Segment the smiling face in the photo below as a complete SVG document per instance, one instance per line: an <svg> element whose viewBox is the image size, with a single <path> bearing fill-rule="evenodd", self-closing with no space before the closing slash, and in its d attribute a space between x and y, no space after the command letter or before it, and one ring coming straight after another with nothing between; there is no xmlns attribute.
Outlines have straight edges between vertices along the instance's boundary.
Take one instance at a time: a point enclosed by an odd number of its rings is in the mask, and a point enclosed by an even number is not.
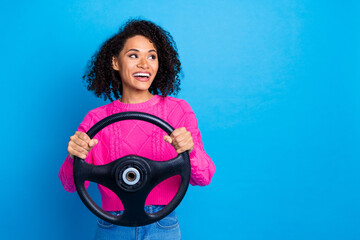
<svg viewBox="0 0 360 240"><path fill-rule="evenodd" d="M154 45L149 39L141 35L137 35L128 39L127 39L123 48L117 57L113 57L112 63L113 65L113 69L119 72L122 82L123 90L122 95L133 94L147 94L150 92L148 90L152 83L155 77L158 70L159 63L158 62L157 50Z"/></svg>

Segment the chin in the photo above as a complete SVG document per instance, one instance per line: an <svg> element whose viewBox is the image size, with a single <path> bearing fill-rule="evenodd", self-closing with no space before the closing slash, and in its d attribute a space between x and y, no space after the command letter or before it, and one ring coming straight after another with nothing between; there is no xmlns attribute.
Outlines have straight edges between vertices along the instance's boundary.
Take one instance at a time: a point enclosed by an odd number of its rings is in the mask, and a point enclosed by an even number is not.
<svg viewBox="0 0 360 240"><path fill-rule="evenodd" d="M152 83L153 82L149 82L150 81L146 82L142 82L137 85L139 91L140 90L148 90L150 87Z"/></svg>

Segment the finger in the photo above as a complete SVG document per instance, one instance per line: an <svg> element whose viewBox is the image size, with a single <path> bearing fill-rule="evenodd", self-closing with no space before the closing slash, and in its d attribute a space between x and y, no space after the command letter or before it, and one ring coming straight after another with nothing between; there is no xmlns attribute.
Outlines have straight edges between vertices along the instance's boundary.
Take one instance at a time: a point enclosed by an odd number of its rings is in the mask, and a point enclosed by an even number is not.
<svg viewBox="0 0 360 240"><path fill-rule="evenodd" d="M178 149L183 148L188 146L193 145L193 141L191 136L188 138L186 138L182 141L177 143L175 147L175 149Z"/></svg>
<svg viewBox="0 0 360 240"><path fill-rule="evenodd" d="M70 157L72 157L73 160L74 156L76 156L82 159L85 159L87 155L88 154L85 154L81 152L77 151L71 147L69 145L68 150Z"/></svg>
<svg viewBox="0 0 360 240"><path fill-rule="evenodd" d="M78 130L75 134L78 138L88 143L88 141L89 143L91 139L90 138L86 133L79 131Z"/></svg>
<svg viewBox="0 0 360 240"><path fill-rule="evenodd" d="M87 155L77 152L74 152L73 155L74 156L78 157L82 159L86 159Z"/></svg>
<svg viewBox="0 0 360 240"><path fill-rule="evenodd" d="M194 145L190 143L176 150L177 153L179 154L184 152L188 150L192 150L193 146Z"/></svg>
<svg viewBox="0 0 360 240"><path fill-rule="evenodd" d="M163 138L166 142L172 144L172 142L173 142L171 137L167 135L166 134Z"/></svg>
<svg viewBox="0 0 360 240"><path fill-rule="evenodd" d="M87 150L88 152L90 149L89 144L83 140L81 139L76 135L75 135L71 137L70 138L71 142Z"/></svg>
<svg viewBox="0 0 360 240"><path fill-rule="evenodd" d="M182 128L178 128L173 131L170 136L174 138L178 136L187 131L185 127L180 127Z"/></svg>
<svg viewBox="0 0 360 240"><path fill-rule="evenodd" d="M96 139L92 139L89 144L89 147L92 148L97 144L98 144L98 140Z"/></svg>
<svg viewBox="0 0 360 240"><path fill-rule="evenodd" d="M70 151L68 152L73 153L71 152L76 152L87 155L88 154L88 150L78 145L73 142L69 142L69 149Z"/></svg>
<svg viewBox="0 0 360 240"><path fill-rule="evenodd" d="M188 142L189 140L190 138L191 140L191 133L187 131L185 132L184 132L174 138L173 141L176 143L174 144L181 145L181 143Z"/></svg>

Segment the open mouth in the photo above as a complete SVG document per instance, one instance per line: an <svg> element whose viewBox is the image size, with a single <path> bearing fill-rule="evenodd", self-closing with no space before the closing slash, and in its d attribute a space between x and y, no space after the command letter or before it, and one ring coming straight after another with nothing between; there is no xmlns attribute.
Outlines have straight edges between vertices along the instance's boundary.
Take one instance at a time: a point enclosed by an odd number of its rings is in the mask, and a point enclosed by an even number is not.
<svg viewBox="0 0 360 240"><path fill-rule="evenodd" d="M145 81L149 80L150 76L150 73L138 72L136 73L133 74L133 75L135 78L136 79L140 81Z"/></svg>

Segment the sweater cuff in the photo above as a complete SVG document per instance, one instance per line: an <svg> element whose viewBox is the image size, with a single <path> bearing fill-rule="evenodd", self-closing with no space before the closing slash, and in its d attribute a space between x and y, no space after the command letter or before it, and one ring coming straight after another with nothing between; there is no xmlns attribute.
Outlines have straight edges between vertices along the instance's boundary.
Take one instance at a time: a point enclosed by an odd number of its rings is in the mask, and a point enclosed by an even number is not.
<svg viewBox="0 0 360 240"><path fill-rule="evenodd" d="M74 187L73 170L73 162L74 160L68 156L67 156L59 172L59 179L60 179L65 190L69 192L75 192L76 190L75 185Z"/></svg>

